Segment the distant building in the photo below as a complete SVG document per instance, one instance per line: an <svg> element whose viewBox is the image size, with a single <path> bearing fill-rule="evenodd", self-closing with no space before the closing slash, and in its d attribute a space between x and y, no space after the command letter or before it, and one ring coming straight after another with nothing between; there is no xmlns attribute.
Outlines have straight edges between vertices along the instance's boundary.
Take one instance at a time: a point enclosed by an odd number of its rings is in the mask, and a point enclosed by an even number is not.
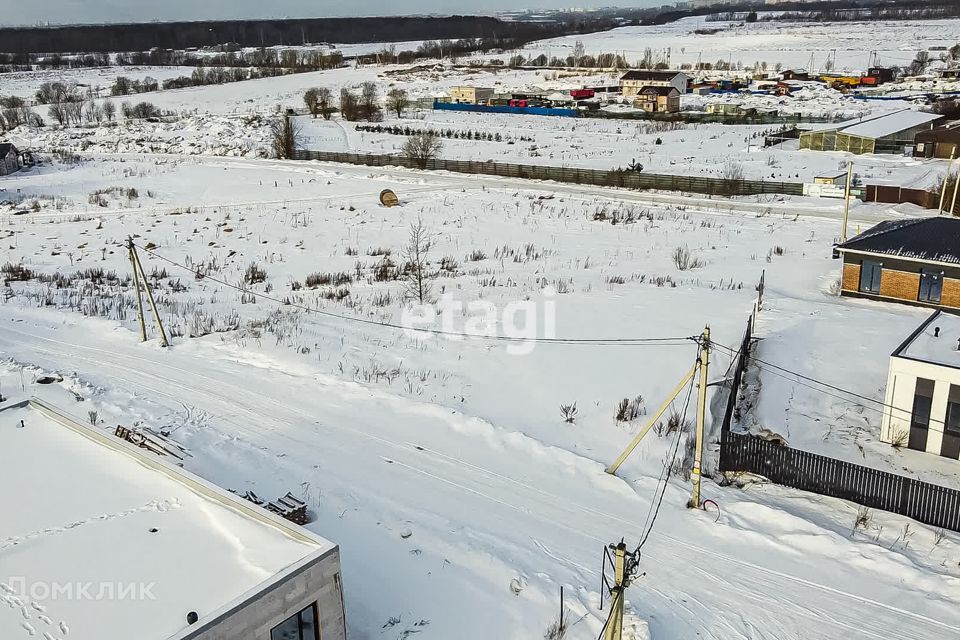
<svg viewBox="0 0 960 640"><path fill-rule="evenodd" d="M494 90L491 88L485 88L469 86L456 86L450 89L450 102L464 104L481 104L494 97Z"/></svg>
<svg viewBox="0 0 960 640"><path fill-rule="evenodd" d="M660 113L662 112L671 113L680 111L680 92L673 86L666 87L662 86L648 86L639 91L634 102L634 106L648 112Z"/></svg>
<svg viewBox="0 0 960 640"><path fill-rule="evenodd" d="M837 246L836 251L843 257L841 295L868 298L931 307L960 310L960 218L940 216L885 221Z"/></svg>
<svg viewBox="0 0 960 640"><path fill-rule="evenodd" d="M782 71L778 74L780 79L786 81L803 81L811 79L808 70L798 68L796 69L787 69Z"/></svg>
<svg viewBox="0 0 960 640"><path fill-rule="evenodd" d="M845 186L847 175L846 171L841 173L818 176L814 178L814 183L816 184L838 186Z"/></svg>
<svg viewBox="0 0 960 640"><path fill-rule="evenodd" d="M947 159L960 157L960 121L954 121L943 126L920 132L915 136L914 145L914 157Z"/></svg>
<svg viewBox="0 0 960 640"><path fill-rule="evenodd" d="M960 66L956 67L939 69L938 76L940 79L951 80L960 80Z"/></svg>
<svg viewBox="0 0 960 640"><path fill-rule="evenodd" d="M800 138L800 149L808 149L816 151L843 151L856 154L877 153L900 153L905 146L913 145L915 136L923 131L932 129L935 124L944 118L936 114L905 109L892 113L843 124L838 127L817 130L803 133Z"/></svg>
<svg viewBox="0 0 960 640"><path fill-rule="evenodd" d="M890 358L880 439L884 442L953 459L960 459L960 332L960 317L938 310L915 330L893 353Z"/></svg>
<svg viewBox="0 0 960 640"><path fill-rule="evenodd" d="M743 115L751 111L755 113L755 109L744 109L741 104L730 102L714 102L716 103L711 103L706 106L706 112L710 114L730 116L736 116Z"/></svg>
<svg viewBox="0 0 960 640"><path fill-rule="evenodd" d="M54 619L68 621L70 638L126 638L144 640L346 640L339 546L179 467L172 457L160 455L78 420L41 401L33 400L0 407L0 468L20 480L17 490L5 493L3 508L16 516L0 518L0 540L26 542L4 553L3 577L23 576L0 596L20 598L23 611L49 611ZM37 612L29 616L0 614L0 638L67 636L65 626L58 632ZM57 592L57 588L82 587L90 592Z"/></svg>
<svg viewBox="0 0 960 640"><path fill-rule="evenodd" d="M690 78L685 73L674 71L644 70L629 70L620 79L621 92L624 97L635 97L641 89L651 86L675 87L681 95L687 93Z"/></svg>
<svg viewBox="0 0 960 640"><path fill-rule="evenodd" d="M19 150L11 143L0 143L0 176L9 175L19 170L22 166L22 160Z"/></svg>

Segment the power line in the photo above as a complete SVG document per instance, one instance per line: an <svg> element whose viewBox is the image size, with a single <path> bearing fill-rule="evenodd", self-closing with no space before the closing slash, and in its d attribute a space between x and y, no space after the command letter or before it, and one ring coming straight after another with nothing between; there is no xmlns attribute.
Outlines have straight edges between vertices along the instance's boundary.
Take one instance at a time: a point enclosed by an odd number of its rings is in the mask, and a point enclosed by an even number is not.
<svg viewBox="0 0 960 640"><path fill-rule="evenodd" d="M440 329L407 327L401 324L340 314L295 303L288 300L282 300L260 292L254 291L205 274L203 278L244 293L254 295L279 304L296 308L312 313L345 321L407 331L413 331L460 339L471 338L505 342L534 343L597 346L687 346L692 341L698 340L698 336L689 336L648 338L553 338L474 334ZM134 245L152 256L191 273L197 273L194 269L140 245Z"/></svg>

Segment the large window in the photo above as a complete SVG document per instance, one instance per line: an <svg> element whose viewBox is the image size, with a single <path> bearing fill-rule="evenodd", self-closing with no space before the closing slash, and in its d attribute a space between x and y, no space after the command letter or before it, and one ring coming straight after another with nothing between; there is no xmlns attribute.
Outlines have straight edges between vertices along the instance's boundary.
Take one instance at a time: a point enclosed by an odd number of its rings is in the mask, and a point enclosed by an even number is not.
<svg viewBox="0 0 960 640"><path fill-rule="evenodd" d="M863 260L861 264L859 291L864 292L878 294L880 291L882 268L881 263L869 260Z"/></svg>
<svg viewBox="0 0 960 640"><path fill-rule="evenodd" d="M956 459L960 457L960 387L951 384L949 391L948 400L941 451L941 455L947 457Z"/></svg>
<svg viewBox="0 0 960 640"><path fill-rule="evenodd" d="M941 271L921 270L918 300L922 302L941 303L942 287L942 279L943 275Z"/></svg>
<svg viewBox="0 0 960 640"><path fill-rule="evenodd" d="M317 622L316 608L316 604L312 604L286 620L272 629L270 633L271 640L319 640L319 634Z"/></svg>
<svg viewBox="0 0 960 640"><path fill-rule="evenodd" d="M928 434L935 383L931 380L918 378L916 382L916 387L912 410L912 414L908 444L908 448L922 451L926 450Z"/></svg>

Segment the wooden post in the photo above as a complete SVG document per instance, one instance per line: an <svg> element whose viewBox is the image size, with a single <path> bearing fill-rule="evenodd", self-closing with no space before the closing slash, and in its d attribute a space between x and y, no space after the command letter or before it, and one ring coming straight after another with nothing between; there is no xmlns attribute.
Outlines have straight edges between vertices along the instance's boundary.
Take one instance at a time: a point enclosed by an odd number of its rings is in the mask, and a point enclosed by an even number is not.
<svg viewBox="0 0 960 640"><path fill-rule="evenodd" d="M954 215L956 207L958 195L958 190L960 190L960 174L959 172L955 180L953 194L950 208L949 213L951 216Z"/></svg>
<svg viewBox="0 0 960 640"><path fill-rule="evenodd" d="M147 341L143 304L140 286L137 263L135 257L135 252L133 244L132 237L128 237L127 245L129 257L132 268L132 281L135 288L138 310L138 314L141 338L141 342Z"/></svg>
<svg viewBox="0 0 960 640"><path fill-rule="evenodd" d="M615 548L614 563L615 580L612 590L613 598L609 615L604 631L603 640L621 640L622 636L624 605L625 577L625 564L626 546L624 542L620 542Z"/></svg>
<svg viewBox="0 0 960 640"><path fill-rule="evenodd" d="M696 437L692 475L693 485L692 497L688 503L688 508L699 508L700 504L702 454L704 442L704 427L706 407L710 345L710 330L708 325L703 331L699 364L700 370L700 381L698 407L696 423Z"/></svg>
<svg viewBox="0 0 960 640"><path fill-rule="evenodd" d="M157 325L161 340L161 347L168 347L169 343L159 315L158 309L138 255L134 247L132 250L134 259L140 275L143 281L147 296Z"/></svg>
<svg viewBox="0 0 960 640"><path fill-rule="evenodd" d="M943 210L947 190L948 186L948 182L952 169L956 153L956 146L955 144L951 152L950 159L948 163L948 167L941 190L940 200L938 210L938 216ZM957 179L960 179L959 175Z"/></svg>
<svg viewBox="0 0 960 640"><path fill-rule="evenodd" d="M841 243L847 241L847 231L849 208L849 202L852 179L852 162L848 162L848 167L845 188L843 221L842 226Z"/></svg>

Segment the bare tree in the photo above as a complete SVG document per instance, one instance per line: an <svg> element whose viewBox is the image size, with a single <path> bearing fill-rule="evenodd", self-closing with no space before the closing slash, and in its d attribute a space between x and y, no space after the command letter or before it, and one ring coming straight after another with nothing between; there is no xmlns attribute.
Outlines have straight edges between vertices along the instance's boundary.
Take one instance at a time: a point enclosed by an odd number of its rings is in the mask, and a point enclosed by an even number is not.
<svg viewBox="0 0 960 640"><path fill-rule="evenodd" d="M356 121L359 117L359 104L357 96L349 88L342 87L340 97L340 112L342 117L349 121Z"/></svg>
<svg viewBox="0 0 960 640"><path fill-rule="evenodd" d="M289 117L283 116L271 122L271 149L275 158L285 159L289 159L294 156L295 152L300 145L301 131L299 125Z"/></svg>
<svg viewBox="0 0 960 640"><path fill-rule="evenodd" d="M925 72L931 61L929 52L925 50L918 51L913 61L911 62L909 67L911 75L920 75Z"/></svg>
<svg viewBox="0 0 960 640"><path fill-rule="evenodd" d="M387 95L387 107L392 111L396 112L398 118L402 116L402 111L409 106L409 98L406 90L398 88L394 88L389 91Z"/></svg>
<svg viewBox="0 0 960 640"><path fill-rule="evenodd" d="M403 250L405 280L405 289L408 296L422 304L430 302L430 298L432 287L429 270L429 255L434 239L432 233L419 218L416 223L411 225L407 246Z"/></svg>
<svg viewBox="0 0 960 640"><path fill-rule="evenodd" d="M318 94L318 89L314 88L309 88L304 94L303 99L310 113L316 118L319 103Z"/></svg>
<svg viewBox="0 0 960 640"><path fill-rule="evenodd" d="M736 195L740 189L740 186L744 179L745 174L743 164L734 160L728 160L723 167L721 176L723 181L722 185L724 195Z"/></svg>
<svg viewBox="0 0 960 640"><path fill-rule="evenodd" d="M316 89L317 105L318 110L325 120L329 120L332 114L335 109L332 105L333 98L331 90L326 87L320 87Z"/></svg>
<svg viewBox="0 0 960 640"><path fill-rule="evenodd" d="M102 107L102 112L105 118L108 122L112 122L114 120L116 113L116 107L115 103L109 100L104 100Z"/></svg>
<svg viewBox="0 0 960 640"><path fill-rule="evenodd" d="M429 161L437 158L443 147L443 143L440 137L432 131L414 133L408 137L402 152L404 156L414 162L419 168L424 169L427 167Z"/></svg>
<svg viewBox="0 0 960 640"><path fill-rule="evenodd" d="M372 81L366 81L361 86L360 109L360 114L362 118L370 121L378 121L382 120L382 112L379 103L379 98L378 89L376 83Z"/></svg>
<svg viewBox="0 0 960 640"><path fill-rule="evenodd" d="M585 48L583 42L580 40L576 40L574 46L572 54L573 62L573 67L579 67L582 60L585 54Z"/></svg>

